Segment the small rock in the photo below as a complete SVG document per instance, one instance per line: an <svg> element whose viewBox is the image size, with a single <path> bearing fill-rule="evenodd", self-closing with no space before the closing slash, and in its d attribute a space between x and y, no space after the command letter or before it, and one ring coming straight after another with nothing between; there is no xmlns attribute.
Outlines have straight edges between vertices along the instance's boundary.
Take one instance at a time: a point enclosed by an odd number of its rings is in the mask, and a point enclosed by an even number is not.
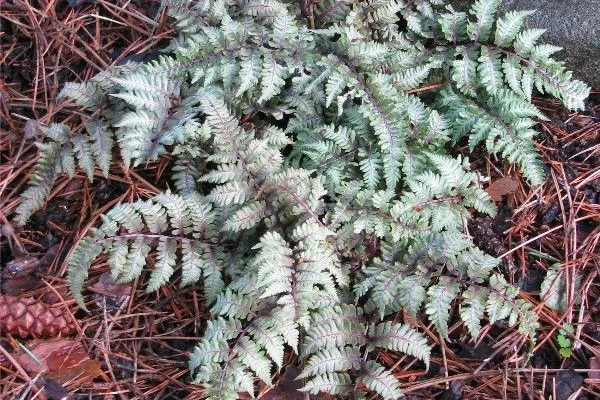
<svg viewBox="0 0 600 400"><path fill-rule="evenodd" d="M461 399L464 383L462 380L455 380L450 383L450 387L443 392L440 398L440 400L457 400Z"/></svg>
<svg viewBox="0 0 600 400"><path fill-rule="evenodd" d="M555 386L556 400L571 400L571 396L578 391L580 391L583 383L583 377L579 374L571 370L567 370L559 373L556 378L555 382Z"/></svg>

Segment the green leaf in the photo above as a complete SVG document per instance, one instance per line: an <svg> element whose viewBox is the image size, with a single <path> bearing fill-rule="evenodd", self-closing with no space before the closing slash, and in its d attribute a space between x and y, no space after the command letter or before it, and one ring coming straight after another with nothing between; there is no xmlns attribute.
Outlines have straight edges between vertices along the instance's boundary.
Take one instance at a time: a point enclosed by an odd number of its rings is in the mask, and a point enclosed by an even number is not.
<svg viewBox="0 0 600 400"><path fill-rule="evenodd" d="M244 50L241 55L242 59L240 67L240 84L236 93L236 96L240 96L245 92L253 88L258 84L261 71L261 62L259 53L246 50Z"/></svg>
<svg viewBox="0 0 600 400"><path fill-rule="evenodd" d="M478 0L473 3L469 12L470 14L475 16L476 21L470 21L467 26L468 35L471 40L479 42L485 42L488 40L493 24L496 11L501 0Z"/></svg>
<svg viewBox="0 0 600 400"><path fill-rule="evenodd" d="M515 41L514 46L515 51L521 56L525 57L529 55L532 51L538 39L545 33L545 29L530 29L522 31L518 34Z"/></svg>
<svg viewBox="0 0 600 400"><path fill-rule="evenodd" d="M375 361L370 360L366 362L362 372L358 379L361 382L368 388L375 391L383 398L387 400L398 399L403 395L398 381L390 372L390 371L383 367Z"/></svg>
<svg viewBox="0 0 600 400"><path fill-rule="evenodd" d="M559 349L559 355L563 358L567 358L572 356L573 355L573 351L569 348L564 347Z"/></svg>
<svg viewBox="0 0 600 400"><path fill-rule="evenodd" d="M469 289L463 293L464 302L462 302L460 312L461 317L468 329L473 339L477 342L481 328L481 321L483 318L486 307L487 298L488 294L483 290Z"/></svg>
<svg viewBox="0 0 600 400"><path fill-rule="evenodd" d="M464 50L460 52L460 47L457 51L461 58L459 59L455 59L452 63L452 78L456 84L457 88L462 92L468 95L476 96L476 90L478 86L477 75L477 62L471 59L471 53Z"/></svg>
<svg viewBox="0 0 600 400"><path fill-rule="evenodd" d="M525 19L529 16L535 13L535 11L510 11L497 21L494 43L502 47L510 46L512 42L520 31Z"/></svg>
<svg viewBox="0 0 600 400"><path fill-rule="evenodd" d="M285 83L284 79L287 75L287 68L279 64L278 62L271 53L263 54L263 62L261 74L261 95L258 100L258 103L263 103L280 93L282 88Z"/></svg>
<svg viewBox="0 0 600 400"><path fill-rule="evenodd" d="M490 50L486 47L481 47L481 55L479 59L479 65L477 69L482 86L491 94L495 94L503 87L503 77L501 69L500 52L496 50Z"/></svg>
<svg viewBox="0 0 600 400"><path fill-rule="evenodd" d="M566 337L562 335L558 335L557 338L557 342L561 348L569 348L570 350L571 344L571 340Z"/></svg>
<svg viewBox="0 0 600 400"><path fill-rule="evenodd" d="M176 250L177 248L175 240L168 238L161 238L158 246L156 260L146 291L148 292L152 292L159 289L160 287L168 282L174 272L174 268L176 263Z"/></svg>
<svg viewBox="0 0 600 400"><path fill-rule="evenodd" d="M446 338L448 338L448 323L450 315L449 313L452 303L459 291L459 287L457 283L452 281L449 278L441 277L439 283L430 288L427 293L428 295L426 307L426 312L429 316L430 321L434 324L439 332Z"/></svg>

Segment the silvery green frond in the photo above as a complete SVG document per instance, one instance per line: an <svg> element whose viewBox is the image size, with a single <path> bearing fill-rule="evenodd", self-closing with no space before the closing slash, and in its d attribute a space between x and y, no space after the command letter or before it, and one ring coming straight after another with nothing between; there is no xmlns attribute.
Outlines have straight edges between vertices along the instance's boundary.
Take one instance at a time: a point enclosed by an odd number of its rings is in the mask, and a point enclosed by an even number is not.
<svg viewBox="0 0 600 400"><path fill-rule="evenodd" d="M168 238L159 238L159 244L157 248L157 256L154 267L152 271L148 285L146 290L149 292L157 290L163 285L167 283L173 274L176 263L176 248L177 250L176 239Z"/></svg>
<svg viewBox="0 0 600 400"><path fill-rule="evenodd" d="M81 240L69 260L67 272L70 289L75 299L84 310L87 310L82 293L85 281L88 277L89 267L102 252L103 248L102 244L98 242L98 238L102 235L94 235L85 237Z"/></svg>
<svg viewBox="0 0 600 400"><path fill-rule="evenodd" d="M435 325L437 330L446 338L448 338L448 323L450 315L450 311L453 302L460 289L459 284L446 277L441 277L438 283L430 287L427 293L426 307L426 312L430 321Z"/></svg>
<svg viewBox="0 0 600 400"><path fill-rule="evenodd" d="M52 188L52 186L58 174L61 169L60 148L57 143L38 144L41 153L34 171L30 179L28 188L21 194L21 201L15 211L17 215L15 219L18 225L24 225L31 215L43 205Z"/></svg>
<svg viewBox="0 0 600 400"><path fill-rule="evenodd" d="M366 362L359 376L358 381L363 383L368 388L375 391L383 398L387 400L397 399L402 397L402 392L398 381L390 371L375 361L370 360Z"/></svg>
<svg viewBox="0 0 600 400"><path fill-rule="evenodd" d="M313 394L317 394L323 392L333 394L346 394L350 392L354 386L348 373L342 373L336 372L334 373L328 373L315 376L308 380L304 386L300 390Z"/></svg>
<svg viewBox="0 0 600 400"><path fill-rule="evenodd" d="M241 52L240 75L240 84L236 93L236 96L240 96L245 92L252 89L257 86L262 68L260 53L255 51L253 52L249 50L244 50Z"/></svg>
<svg viewBox="0 0 600 400"><path fill-rule="evenodd" d="M206 297L210 300L214 300L224 285L221 276L224 265L222 257L217 255L222 251L219 246L208 246L205 241L212 240L218 236L218 231L213 228L215 214L211 212L209 203L192 194L184 197L167 192L163 192L151 200L120 204L103 216L103 224L95 232L90 241L86 238L80 243L75 254L69 261L69 278L75 298L83 306L80 281L85 277L93 261L100 253L105 252L109 255L108 262L114 278L121 281L130 281L139 277L148 264L151 250L156 252L147 288L148 291L156 290L170 279L176 268L181 267L183 275L182 284L192 284L204 277ZM179 247L182 251L181 257L177 251Z"/></svg>
<svg viewBox="0 0 600 400"><path fill-rule="evenodd" d="M75 176L79 169L91 179L99 170L106 176L112 165L138 166L167 155L172 161L169 177L174 191L164 191L151 198L117 204L101 217L101 224L78 242L68 261L68 281L81 307L88 270L103 253L114 278L124 281L140 278L150 292L166 284L196 285L210 313L189 362L192 375L209 399L238 399L243 391L252 396L290 361L304 366L305 392L348 393L358 387L390 400L401 396L399 381L375 360L377 349L390 349L429 362L430 351L422 333L391 319L400 312L427 315L437 332L448 338L450 313L454 306L472 338L476 340L484 320L492 324L504 319L533 340L537 326L532 307L497 269L498 260L476 248L463 223L474 212L493 215L497 208L482 188L466 157L453 156L449 146L463 140L473 152L478 145L516 165L530 185L544 182L544 168L535 145L535 124L546 117L530 102L536 92L551 94L572 109L582 108L590 89L551 57L559 49L540 43L541 31L522 29L529 12L511 12L496 20L497 0L476 0L468 13L456 12L442 0L340 2L325 0L305 4L275 0L162 0L177 30L170 44L156 60L112 67L87 81L64 86L59 98L70 98L93 115L85 119L86 132L74 132L57 123L43 129L39 161L15 214L21 224L42 205L60 174Z"/></svg>
<svg viewBox="0 0 600 400"><path fill-rule="evenodd" d="M262 220L267 215L267 206L265 202L261 201L254 201L247 204L239 209L230 219L225 222L224 228L233 232L252 228Z"/></svg>
<svg viewBox="0 0 600 400"><path fill-rule="evenodd" d="M490 277L489 283L493 290L489 294L486 309L490 322L493 323L500 319L508 318L509 325L513 326L518 323L520 333L533 339L536 334L536 329L540 326L537 321L536 314L532 309L531 304L521 299L515 299L519 289L508 283L502 275L495 274Z"/></svg>
<svg viewBox="0 0 600 400"><path fill-rule="evenodd" d="M415 357L421 360L428 366L430 361L431 351L426 339L424 335L407 325L389 322L384 323L369 325L368 338L368 348L372 348L379 347L401 352Z"/></svg>
<svg viewBox="0 0 600 400"><path fill-rule="evenodd" d="M481 55L478 60L479 62L478 71L480 78L481 85L492 95L496 94L503 86L503 78L501 70L500 52L495 50L491 50L486 47L481 47Z"/></svg>
<svg viewBox="0 0 600 400"><path fill-rule="evenodd" d="M498 46L507 46L511 45L513 41L521 30L525 19L534 13L534 11L512 11L507 13L502 17L497 20L494 41Z"/></svg>
<svg viewBox="0 0 600 400"><path fill-rule="evenodd" d="M469 21L467 28L468 34L471 40L484 42L487 41L492 29L492 27L495 17L496 12L501 0L476 0L472 6L469 13L475 17L476 21Z"/></svg>
<svg viewBox="0 0 600 400"><path fill-rule="evenodd" d="M457 12L450 6L448 6L448 13L441 14L438 20L442 31L446 39L451 42L457 42L465 40L467 37L467 15L463 12Z"/></svg>
<svg viewBox="0 0 600 400"><path fill-rule="evenodd" d="M311 355L304 368L302 373L297 378L303 378L328 374L328 373L341 372L349 370L359 370L363 362L361 352L355 347L331 347L322 349Z"/></svg>
<svg viewBox="0 0 600 400"><path fill-rule="evenodd" d="M281 92L282 88L289 73L288 68L285 66L280 64L276 58L270 53L265 53L263 56L263 61L261 73L261 79L260 84L262 93L258 100L258 103L262 103L270 99Z"/></svg>
<svg viewBox="0 0 600 400"><path fill-rule="evenodd" d="M474 53L464 48L458 47L456 51L458 58L452 61L453 72L451 77L460 91L467 95L476 96L478 86L477 77L477 64Z"/></svg>
<svg viewBox="0 0 600 400"><path fill-rule="evenodd" d="M478 290L474 288L470 288L462 293L463 301L461 302L460 315L473 339L477 341L481 327L481 320L483 319L486 308L488 293L484 290Z"/></svg>
<svg viewBox="0 0 600 400"><path fill-rule="evenodd" d="M96 166L100 167L106 177L112 156L112 138L110 134L102 130L91 135L83 134L73 134L67 125L54 123L47 126L37 125L44 137L44 141L36 143L40 153L38 161L29 181L28 187L21 195L21 202L16 209L16 222L20 225L24 225L33 213L43 206L49 194L56 179L61 173L73 177L76 172L76 168L83 170L88 179L92 182Z"/></svg>
<svg viewBox="0 0 600 400"><path fill-rule="evenodd" d="M520 32L517 34L514 44L514 48L518 55L525 57L529 55L533 49L539 38L545 33L545 29L528 29Z"/></svg>
<svg viewBox="0 0 600 400"><path fill-rule="evenodd" d="M367 328L364 320L361 315L362 310L353 306L347 305L338 305L329 310L324 310L313 315L309 329L302 349L302 353L308 355L316 352L320 349L333 348L340 348L346 345L359 346L366 344L367 337L366 334Z"/></svg>
<svg viewBox="0 0 600 400"><path fill-rule="evenodd" d="M454 137L460 137L470 131L469 144L472 148L480 142L485 141L488 152L499 153L510 161L519 165L522 173L532 184L537 185L543 183L544 175L542 163L532 138L537 133L531 128L535 123L530 116L544 117L535 107L526 104L512 91L502 89L498 91L493 97L488 98L487 104L478 104L452 91L444 91L440 99L443 104L447 104L448 115L455 115L453 127ZM506 108L506 113L493 114L490 107Z"/></svg>

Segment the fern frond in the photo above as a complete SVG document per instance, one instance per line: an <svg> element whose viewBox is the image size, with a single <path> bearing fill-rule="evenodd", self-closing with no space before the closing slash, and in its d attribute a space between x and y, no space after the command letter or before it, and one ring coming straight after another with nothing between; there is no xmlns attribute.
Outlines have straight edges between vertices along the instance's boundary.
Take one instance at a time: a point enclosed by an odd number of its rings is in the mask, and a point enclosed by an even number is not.
<svg viewBox="0 0 600 400"><path fill-rule="evenodd" d="M324 349L312 355L307 362L303 371L297 378L304 378L314 376L319 376L336 372L340 372L353 369L355 370L360 369L362 362L362 357L358 349L351 347L338 348L334 348Z"/></svg>
<svg viewBox="0 0 600 400"><path fill-rule="evenodd" d="M420 333L408 326L390 322L370 325L368 334L369 340L369 348L380 347L408 354L413 356L421 360L428 366L429 364L431 351L424 336Z"/></svg>
<svg viewBox="0 0 600 400"><path fill-rule="evenodd" d="M225 222L224 229L232 231L238 231L251 228L259 222L266 216L267 210L267 205L263 202L251 202L238 210L230 219Z"/></svg>
<svg viewBox="0 0 600 400"><path fill-rule="evenodd" d="M473 58L473 53L461 47L457 48L457 53L461 58L457 59L452 62L453 71L452 78L459 90L468 95L475 96L478 87L477 78L477 64Z"/></svg>
<svg viewBox="0 0 600 400"><path fill-rule="evenodd" d="M478 0L473 3L469 12L470 14L475 16L476 20L475 22L469 21L466 29L471 40L479 42L483 42L487 41L491 32L495 14L500 3L500 0Z"/></svg>
<svg viewBox="0 0 600 400"><path fill-rule="evenodd" d="M49 144L38 144L41 152L36 168L31 176L29 186L21 195L21 202L15 211L16 215L15 222L19 225L24 225L32 214L43 205L61 168L59 165L60 160L59 145L54 142Z"/></svg>
<svg viewBox="0 0 600 400"><path fill-rule="evenodd" d="M97 163L107 174L112 156L110 153L111 149L106 149L105 145L112 144L110 136L107 138L100 134L91 139L88 135L73 135L69 127L63 124L51 124L47 126L38 126L47 141L36 144L40 151L40 155L34 171L31 176L28 188L21 195L21 202L16 210L17 216L15 220L18 224L23 225L33 213L42 207L57 177L62 173L66 174L71 178L75 175L77 167L81 168L91 181L94 175L94 170Z"/></svg>
<svg viewBox="0 0 600 400"><path fill-rule="evenodd" d="M280 65L273 55L269 53L263 54L263 62L261 74L261 88L262 93L258 100L258 103L262 103L270 99L274 96L280 93L288 73L288 69L284 66Z"/></svg>
<svg viewBox="0 0 600 400"><path fill-rule="evenodd" d="M501 70L500 55L498 51L490 50L486 47L481 47L481 55L478 60L479 62L478 70L480 77L481 84L488 90L490 94L495 94L500 90L503 85L503 78Z"/></svg>
<svg viewBox="0 0 600 400"><path fill-rule="evenodd" d="M210 314L190 359L191 374L209 399L227 400L252 395L289 361L303 365L304 391L346 394L357 388L390 399L401 396L400 382L374 359L379 348L405 353L428 364L431 356L425 337L412 327L391 321L400 311L416 317L423 312L442 336L448 338L453 306L474 340L480 334L482 322L517 324L519 332L533 340L538 326L531 304L497 271L498 260L477 249L464 231L465 221L474 211L493 215L497 208L480 186L467 158L450 156L449 145L464 139L472 152L479 145L517 165L530 185L543 183L544 167L536 148L534 126L545 115L530 102L535 90L553 95L570 108L581 108L590 88L572 78L563 64L550 58L558 48L537 43L542 31L523 29L523 22L532 12L511 12L496 21L497 0L476 0L468 13L454 11L441 0L339 2L322 0L309 5L275 0L225 1L163 0L178 30L163 55L152 61L113 67L86 82L66 85L59 97L70 97L93 113L84 132L72 132L62 125L49 126L41 143L39 161L15 217L22 224L44 202L59 174L75 175L80 168L91 180L98 168L107 176L113 160L129 168L168 154L173 162L169 176L177 192L164 191L149 199L116 205L101 217L102 223L79 242L68 261L68 279L78 304L85 306L82 294L91 264L103 253L114 278L125 281L139 278L149 292L179 278L180 285L198 285Z"/></svg>
<svg viewBox="0 0 600 400"><path fill-rule="evenodd" d="M459 287L458 284L443 276L438 283L430 288L427 293L428 295L426 308L426 312L428 315L431 322L435 325L437 330L446 338L448 338L448 323L450 315L450 310L452 303L459 291Z"/></svg>
<svg viewBox="0 0 600 400"><path fill-rule="evenodd" d="M258 84L261 70L261 65L260 54L257 52L253 52L246 50L241 52L240 77L240 84L235 96L240 96L245 92L254 88Z"/></svg>
<svg viewBox="0 0 600 400"><path fill-rule="evenodd" d="M151 292L159 289L163 285L168 282L174 272L174 268L176 263L176 242L174 239L166 238L161 238L158 245L157 250L158 255L147 286L147 292Z"/></svg>
<svg viewBox="0 0 600 400"><path fill-rule="evenodd" d="M511 45L516 36L520 31L525 19L534 13L534 11L511 11L506 14L496 22L496 30L494 40L495 44L503 47Z"/></svg>
<svg viewBox="0 0 600 400"><path fill-rule="evenodd" d="M349 373L326 373L314 377L307 381L305 385L299 390L311 393L316 395L319 393L324 392L332 394L346 394L352 389L353 385Z"/></svg>
<svg viewBox="0 0 600 400"><path fill-rule="evenodd" d="M82 308L87 311L82 293L85 281L88 276L89 267L98 256L99 256L103 249L102 245L98 241L98 237L88 236L81 240L69 259L68 270L68 278L70 289L75 299Z"/></svg>
<svg viewBox="0 0 600 400"><path fill-rule="evenodd" d="M81 292L84 280L92 263L100 253L105 252L109 254L108 262L114 278L121 281L130 281L137 278L148 264L148 258L151 251L156 250L156 257L146 291L154 291L167 282L179 265L183 271L182 285L193 284L203 277L205 281L205 294L209 300L215 299L224 286L221 274L224 268L224 261L219 254L223 251L218 247L210 247L202 242L208 239L214 239L218 233L213 227L215 215L210 212L210 205L196 196L184 197L165 192L150 200L130 204L126 203L115 207L103 217L103 225L88 239L84 239L69 261L68 278L75 297L83 307ZM183 251L181 257L177 253L178 247ZM152 240L158 238L157 244ZM125 231L120 233L121 228Z"/></svg>
<svg viewBox="0 0 600 400"><path fill-rule="evenodd" d="M463 12L457 12L450 6L448 6L449 13L440 14L439 21L441 29L447 41L458 42L467 39L467 15Z"/></svg>
<svg viewBox="0 0 600 400"><path fill-rule="evenodd" d="M385 368L375 361L367 361L364 366L358 379L361 382L370 389L375 391L386 400L398 399L402 396L402 392L398 380L392 375L390 371Z"/></svg>
<svg viewBox="0 0 600 400"><path fill-rule="evenodd" d="M488 294L484 291L470 288L463 292L463 296L464 300L461 304L460 315L473 339L477 341L481 327L480 322L483 318L486 307L487 298Z"/></svg>
<svg viewBox="0 0 600 400"><path fill-rule="evenodd" d="M514 44L514 48L519 56L526 57L530 54L534 47L538 39L545 33L545 29L529 29L520 32L516 37Z"/></svg>

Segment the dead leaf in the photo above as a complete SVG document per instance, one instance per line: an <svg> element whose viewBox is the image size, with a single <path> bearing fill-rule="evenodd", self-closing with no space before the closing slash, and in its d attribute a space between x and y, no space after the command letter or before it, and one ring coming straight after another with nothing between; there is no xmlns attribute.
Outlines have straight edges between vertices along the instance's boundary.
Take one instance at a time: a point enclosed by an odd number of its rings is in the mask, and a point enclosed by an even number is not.
<svg viewBox="0 0 600 400"><path fill-rule="evenodd" d="M44 378L51 379L61 384L78 377L86 380L90 380L102 374L100 363L96 360L90 359L82 347L81 343L70 340L61 340L49 342L33 342L33 346L28 347L29 353L24 353L19 356L19 362L24 369L33 374L41 373Z"/></svg>
<svg viewBox="0 0 600 400"><path fill-rule="evenodd" d="M270 390L258 398L261 400L304 400L304 393L297 390L303 386L301 381L294 380L299 375L300 371L294 366L288 366L285 371L277 387Z"/></svg>
<svg viewBox="0 0 600 400"><path fill-rule="evenodd" d="M40 265L40 259L26 255L28 256L24 256L18 257L8 262L2 270L1 277L4 279L11 279L18 278L27 277L37 271Z"/></svg>
<svg viewBox="0 0 600 400"><path fill-rule="evenodd" d="M504 177L494 181L490 184L486 190L487 192L494 202L500 202L503 196L513 192L518 188L518 181L508 177Z"/></svg>
<svg viewBox="0 0 600 400"><path fill-rule="evenodd" d="M51 379L40 378L38 381L43 387L45 393L49 400L63 400L67 399L68 394L68 390L63 386L57 382Z"/></svg>
<svg viewBox="0 0 600 400"><path fill-rule="evenodd" d="M36 274L48 267L56 256L59 248L59 245L55 245L47 251L45 255L40 258L33 257L26 254L18 257L8 262L2 270L0 276L0 282L3 293L10 295L16 296L24 292L35 289L43 285L41 279L34 278Z"/></svg>
<svg viewBox="0 0 600 400"><path fill-rule="evenodd" d="M98 282L93 285L95 302L99 308L105 307L109 310L118 310L131 292L131 283L119 283L114 281L110 272L104 272L99 278Z"/></svg>
<svg viewBox="0 0 600 400"><path fill-rule="evenodd" d="M28 119L25 123L23 128L24 134L24 138L27 139L32 139L36 138L39 133L41 133L38 122L34 120Z"/></svg>
<svg viewBox="0 0 600 400"><path fill-rule="evenodd" d="M114 281L110 272L104 272L99 278L98 282L92 286L95 292L108 297L121 298L125 298L130 294L131 290L131 285L124 283L118 283Z"/></svg>
<svg viewBox="0 0 600 400"><path fill-rule="evenodd" d="M595 356L590 359L589 363L589 367L590 371L588 373L588 378L597 382L600 383L600 356Z"/></svg>

